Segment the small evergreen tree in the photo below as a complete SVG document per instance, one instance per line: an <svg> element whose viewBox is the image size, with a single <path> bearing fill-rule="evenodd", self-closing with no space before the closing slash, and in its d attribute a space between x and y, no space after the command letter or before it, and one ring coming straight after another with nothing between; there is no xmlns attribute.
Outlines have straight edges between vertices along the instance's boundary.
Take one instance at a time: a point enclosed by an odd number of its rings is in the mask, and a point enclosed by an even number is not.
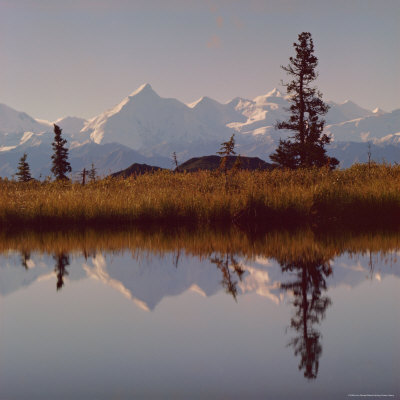
<svg viewBox="0 0 400 400"><path fill-rule="evenodd" d="M81 178L81 182L82 186L84 186L86 182L86 177L88 173L88 172L85 167L82 171L82 173L81 171L79 175Z"/></svg>
<svg viewBox="0 0 400 400"><path fill-rule="evenodd" d="M172 154L172 162L175 167L175 170L179 169L178 168L178 164L179 166L176 153L175 150Z"/></svg>
<svg viewBox="0 0 400 400"><path fill-rule="evenodd" d="M18 165L18 171L16 174L17 177L20 182L27 182L31 180L32 178L30 173L30 169L29 164L26 162L27 156L26 152L21 158Z"/></svg>
<svg viewBox="0 0 400 400"><path fill-rule="evenodd" d="M232 135L229 140L230 141L224 142L221 145L220 151L216 152L223 158L221 158L220 167L219 165L220 170L224 172L226 175L227 171L227 157L231 155L235 155L236 153L234 150L235 146L235 142L234 138L235 134L232 134Z"/></svg>
<svg viewBox="0 0 400 400"><path fill-rule="evenodd" d="M91 167L88 173L89 178L91 182L95 182L97 174L97 170L94 165L94 162L93 164L92 162Z"/></svg>
<svg viewBox="0 0 400 400"><path fill-rule="evenodd" d="M283 167L291 168L316 166L320 167L328 165L333 170L339 163L336 158L331 158L326 155L325 145L330 144L330 138L323 132L325 120L320 118L328 112L329 106L322 101L322 95L317 88L309 85L316 79L318 74L315 70L318 60L314 53L313 41L310 33L304 32L298 35L298 43L293 44L297 56L289 58L290 64L281 67L288 75L292 76L293 80L285 84L291 105L289 109L291 113L289 120L277 123L276 128L293 131L294 135L287 140L281 140L275 153L270 156L271 160Z"/></svg>
<svg viewBox="0 0 400 400"><path fill-rule="evenodd" d="M62 138L61 133L62 133L62 129L54 123L54 132L55 136L52 145L54 152L51 158L52 160L52 166L51 171L54 175L57 180L64 180L68 179L65 173L71 172L71 167L68 161L68 150L65 146L68 140Z"/></svg>

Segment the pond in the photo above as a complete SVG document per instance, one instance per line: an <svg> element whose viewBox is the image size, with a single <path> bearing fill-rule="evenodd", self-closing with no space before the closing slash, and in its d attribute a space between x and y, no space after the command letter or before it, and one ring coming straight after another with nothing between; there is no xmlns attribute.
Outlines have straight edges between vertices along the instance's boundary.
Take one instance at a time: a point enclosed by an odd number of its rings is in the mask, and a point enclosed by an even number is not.
<svg viewBox="0 0 400 400"><path fill-rule="evenodd" d="M400 261L400 233L329 234L318 232L274 232L250 235L242 232L160 231L4 233L0 238L0 399L130 399L134 398L209 399L337 399L363 395L398 398L400 369Z"/></svg>

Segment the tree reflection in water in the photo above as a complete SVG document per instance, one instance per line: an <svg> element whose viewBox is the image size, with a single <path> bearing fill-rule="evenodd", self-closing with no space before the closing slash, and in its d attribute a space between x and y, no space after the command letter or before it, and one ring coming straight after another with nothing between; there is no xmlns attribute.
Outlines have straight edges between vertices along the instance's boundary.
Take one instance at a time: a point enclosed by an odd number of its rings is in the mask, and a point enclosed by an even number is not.
<svg viewBox="0 0 400 400"><path fill-rule="evenodd" d="M216 256L210 259L211 263L215 263L217 267L222 273L222 279L221 284L225 289L227 294L231 294L237 302L237 287L238 281L234 279L232 273L236 275L241 282L243 273L245 272L243 268L235 258L232 254L226 254L223 256Z"/></svg>
<svg viewBox="0 0 400 400"><path fill-rule="evenodd" d="M21 253L21 263L23 267L27 270L29 269L28 262L30 261L31 257L31 255L29 251L24 251L22 252Z"/></svg>
<svg viewBox="0 0 400 400"><path fill-rule="evenodd" d="M320 256L314 257L300 258L288 261L279 261L283 272L294 272L296 276L295 281L281 284L281 289L292 292L294 297L293 304L295 308L295 312L291 320L290 328L298 332L298 335L291 340L287 345L293 347L295 356L300 355L299 370L304 370L304 376L308 379L315 379L318 373L319 361L322 351L322 346L320 342L321 335L316 326L324 319L326 310L331 303L330 298L322 295L327 289L325 278L332 274L332 270L328 260Z"/></svg>
<svg viewBox="0 0 400 400"><path fill-rule="evenodd" d="M58 292L64 285L64 276L68 276L68 272L66 268L70 263L69 256L69 255L64 253L60 253L53 256L53 257L56 262L55 268L54 271L56 272L57 280L56 287Z"/></svg>

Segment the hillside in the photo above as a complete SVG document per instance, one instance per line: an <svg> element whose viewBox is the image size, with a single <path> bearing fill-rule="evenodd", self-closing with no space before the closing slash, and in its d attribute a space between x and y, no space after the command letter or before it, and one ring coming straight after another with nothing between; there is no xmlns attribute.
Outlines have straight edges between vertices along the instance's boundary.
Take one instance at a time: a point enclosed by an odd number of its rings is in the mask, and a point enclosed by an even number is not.
<svg viewBox="0 0 400 400"><path fill-rule="evenodd" d="M183 163L178 167L178 171L183 171L192 172L202 170L216 170L220 165L221 157L216 155L209 155L211 156L196 157L189 160ZM240 156L240 161L241 163L240 168L246 170L268 170L273 168L272 164L266 162L257 157L246 157ZM230 169L232 168L238 156L228 156L227 163L227 168Z"/></svg>
<svg viewBox="0 0 400 400"><path fill-rule="evenodd" d="M110 175L112 177L121 177L126 178L133 175L141 175L141 174L153 172L158 171L164 169L156 166L152 166L145 164L141 164L135 163L123 170L117 172Z"/></svg>

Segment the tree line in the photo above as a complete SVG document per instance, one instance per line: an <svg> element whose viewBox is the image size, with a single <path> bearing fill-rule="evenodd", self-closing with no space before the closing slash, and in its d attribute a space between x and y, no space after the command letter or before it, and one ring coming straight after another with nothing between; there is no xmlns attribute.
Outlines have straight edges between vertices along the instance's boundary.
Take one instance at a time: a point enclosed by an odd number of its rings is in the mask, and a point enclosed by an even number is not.
<svg viewBox="0 0 400 400"><path fill-rule="evenodd" d="M328 112L329 106L323 102L321 92L312 84L319 74L315 71L319 61L314 54L314 46L311 32L302 32L298 37L298 42L294 43L295 56L289 58L289 65L280 67L293 79L287 83L281 83L286 87L288 96L290 116L287 121L278 121L274 128L292 131L293 135L284 140L280 139L277 149L270 157L274 164L279 167L293 169L325 166L331 169L337 168L339 162L336 158L327 156L325 147L331 140L329 136L323 133L325 121L322 117ZM61 137L62 129L54 123L54 140L52 144L53 150L51 171L57 180L68 180L66 174L72 170L68 159L68 150L65 146L67 141ZM235 154L234 147L234 134L230 140L221 144L221 150L217 153L222 156L220 169L227 173L226 161L228 156ZM27 155L25 154L21 157L18 167L18 171L16 175L20 181L26 182L32 179L27 161ZM93 181L96 175L94 164L88 172L85 168L81 174L83 185L86 180L86 176ZM178 167L176 153L173 153L173 163ZM240 168L240 156L236 167Z"/></svg>
<svg viewBox="0 0 400 400"><path fill-rule="evenodd" d="M69 180L66 174L72 171L71 165L68 160L68 149L66 146L67 140L62 137L62 130L58 125L54 124L54 140L52 143L53 153L51 157L52 163L51 171L57 181ZM28 182L33 179L30 171L30 167L27 161L27 155L25 152L18 163L18 170L16 174L17 177L20 182ZM82 179L82 183L85 184L86 178L87 176L91 182L96 179L96 169L93 163L88 171L84 168L80 175Z"/></svg>

